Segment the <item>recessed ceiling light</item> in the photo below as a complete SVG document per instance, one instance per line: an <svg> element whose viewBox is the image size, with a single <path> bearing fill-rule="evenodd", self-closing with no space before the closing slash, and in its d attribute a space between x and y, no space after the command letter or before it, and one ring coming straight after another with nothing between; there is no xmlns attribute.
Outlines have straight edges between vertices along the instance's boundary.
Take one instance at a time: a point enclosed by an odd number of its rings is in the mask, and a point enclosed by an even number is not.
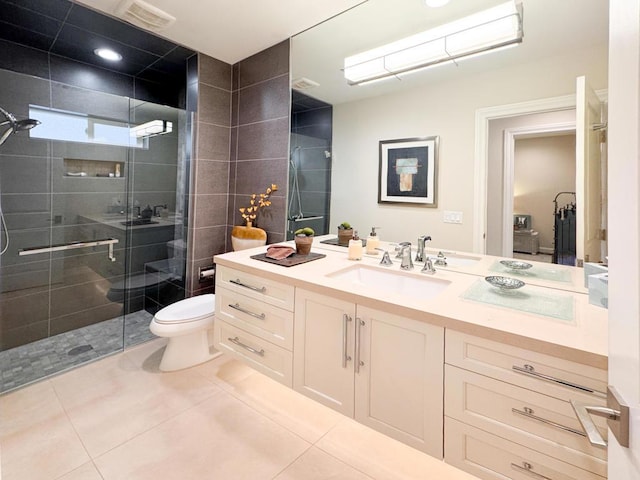
<svg viewBox="0 0 640 480"><path fill-rule="evenodd" d="M425 0L426 5L430 7L436 8L439 7L446 5L449 1L450 0Z"/></svg>
<svg viewBox="0 0 640 480"><path fill-rule="evenodd" d="M110 49L104 48L99 48L94 50L94 53L98 56L109 61L118 61L122 60L122 55Z"/></svg>

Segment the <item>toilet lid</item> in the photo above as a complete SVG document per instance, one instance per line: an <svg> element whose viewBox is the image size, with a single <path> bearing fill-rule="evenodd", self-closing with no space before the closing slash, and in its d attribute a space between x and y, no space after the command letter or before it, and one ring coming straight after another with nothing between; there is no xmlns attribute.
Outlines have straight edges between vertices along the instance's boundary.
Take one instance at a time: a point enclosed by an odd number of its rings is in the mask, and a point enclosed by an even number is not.
<svg viewBox="0 0 640 480"><path fill-rule="evenodd" d="M215 294L205 294L184 299L165 307L156 313L154 317L156 322L164 324L172 324L189 322L198 320L214 314L215 310Z"/></svg>

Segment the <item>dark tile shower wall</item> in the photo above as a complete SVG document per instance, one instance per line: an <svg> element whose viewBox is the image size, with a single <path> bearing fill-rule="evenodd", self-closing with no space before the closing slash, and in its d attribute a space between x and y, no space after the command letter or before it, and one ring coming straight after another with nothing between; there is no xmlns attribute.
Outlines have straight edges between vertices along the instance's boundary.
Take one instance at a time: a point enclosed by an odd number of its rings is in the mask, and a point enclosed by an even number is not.
<svg viewBox="0 0 640 480"><path fill-rule="evenodd" d="M192 98L196 97L197 112L195 154L192 161L192 178L190 224L190 253L188 269L191 273L188 288L190 296L213 292L213 278L200 282L198 278L198 269L213 264L212 255L227 252L226 232L227 206L229 195L230 147L231 129L231 98L232 66L202 54L198 54L196 66L190 65L187 102L192 106ZM193 74L197 67L197 77Z"/></svg>
<svg viewBox="0 0 640 480"><path fill-rule="evenodd" d="M292 94L291 157L289 201L290 208L288 214L290 218L302 214L303 218L312 217L323 217L306 221L289 221L287 238L292 240L294 231L298 228L311 227L319 234L331 233L330 218L329 220L331 188L332 143L332 106L326 103L294 90ZM295 188L297 179L298 192Z"/></svg>
<svg viewBox="0 0 640 480"><path fill-rule="evenodd" d="M230 231L233 226L244 224L238 209L248 205L249 196L253 193L261 193L274 182L280 188L272 197L272 205L261 212L255 224L267 231L269 244L285 240L286 220L286 197L288 170L290 113L289 39L233 65L232 123L231 134L231 165L229 183L229 196L226 239L230 251Z"/></svg>
<svg viewBox="0 0 640 480"><path fill-rule="evenodd" d="M169 160L163 152L177 149L174 139L156 137L156 149L138 153L136 159L124 148L31 139L24 134L12 136L0 149L3 172L0 188L3 209L11 235L10 249L0 262L0 350L9 348L120 315L123 306L106 300L105 293L112 283L123 278L127 247L131 247L130 265L132 273L141 273L145 263L167 258L166 237L141 238L139 234L104 232L102 224L80 219L82 213L104 211L106 205L111 205L114 193L106 184L122 183L122 201L126 205L124 182L132 181L128 188L143 206L168 203L171 210L175 208L175 158ZM0 72L3 106L20 118L27 118L30 104L88 113L105 118L128 120L131 106L127 98L184 108L186 100L185 76L186 60L194 52L73 3L64 1L32 0L24 3L0 1L6 14L0 34ZM116 38L118 44L148 67L132 62L123 70L117 71L94 65L95 59L70 58L77 46L94 41L86 38L89 28L79 27L84 23L102 38ZM89 252L78 250L28 257L28 262L15 262L18 248L70 242L87 236L116 236L115 263L108 260L103 246ZM120 179L72 179L64 176L64 158L118 161L127 166ZM179 297L184 296L184 283L173 289L171 295ZM53 29L50 36L36 31L50 24ZM19 162L21 174L12 174L12 162ZM29 170L29 183L20 182L25 170ZM23 15L12 15L13 9L24 10ZM81 276L68 275L72 272L84 272ZM47 22L42 21L40 13L45 14Z"/></svg>

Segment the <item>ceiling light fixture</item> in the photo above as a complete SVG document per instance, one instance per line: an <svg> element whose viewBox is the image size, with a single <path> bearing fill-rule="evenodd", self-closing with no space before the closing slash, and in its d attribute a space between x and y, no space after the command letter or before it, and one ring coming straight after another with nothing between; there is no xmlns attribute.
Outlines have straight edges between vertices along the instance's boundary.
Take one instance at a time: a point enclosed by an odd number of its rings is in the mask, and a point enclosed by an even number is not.
<svg viewBox="0 0 640 480"><path fill-rule="evenodd" d="M172 132L172 122L167 121L163 120L154 120L134 127L130 129L132 137L142 138L165 134Z"/></svg>
<svg viewBox="0 0 640 480"><path fill-rule="evenodd" d="M122 55L115 51L107 48L99 48L94 50L94 53L98 56L106 60L111 61L119 61L123 59Z"/></svg>
<svg viewBox="0 0 640 480"><path fill-rule="evenodd" d="M344 59L344 75L349 85L355 85L401 74L442 63L448 62L522 42L523 37L522 18L522 2L513 0L508 2L455 21L359 54Z"/></svg>

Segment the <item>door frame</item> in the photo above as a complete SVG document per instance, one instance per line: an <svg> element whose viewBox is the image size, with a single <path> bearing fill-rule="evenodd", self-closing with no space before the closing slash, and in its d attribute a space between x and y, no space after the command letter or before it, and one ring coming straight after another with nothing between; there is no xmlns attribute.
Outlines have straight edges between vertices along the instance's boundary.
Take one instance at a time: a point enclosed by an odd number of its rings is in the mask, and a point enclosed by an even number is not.
<svg viewBox="0 0 640 480"><path fill-rule="evenodd" d="M515 103L483 108L476 110L475 119L474 187L474 210L472 234L473 238L473 252L482 254L486 254L487 210L487 187L489 156L489 121L529 114L545 113L570 109L575 109L576 105L575 94ZM607 90L597 90L596 93L602 102L607 102Z"/></svg>
<svg viewBox="0 0 640 480"><path fill-rule="evenodd" d="M502 256L509 257L513 256L513 230L512 226L513 216L515 169L515 140L522 138L527 138L549 136L552 134L575 133L576 125L576 121L568 122L509 128L504 130L503 165L503 217Z"/></svg>

